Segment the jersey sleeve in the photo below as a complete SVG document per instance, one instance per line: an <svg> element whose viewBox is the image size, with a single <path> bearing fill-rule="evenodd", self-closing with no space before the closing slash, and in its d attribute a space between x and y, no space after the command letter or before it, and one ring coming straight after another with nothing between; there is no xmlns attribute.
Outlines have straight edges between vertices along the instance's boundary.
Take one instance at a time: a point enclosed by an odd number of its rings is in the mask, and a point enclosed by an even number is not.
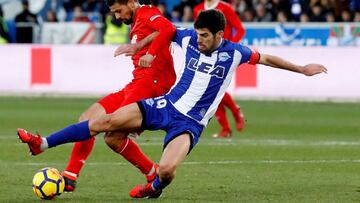
<svg viewBox="0 0 360 203"><path fill-rule="evenodd" d="M248 63L254 65L258 63L260 59L260 55L258 51L248 48L250 47L243 46L239 44L238 44L236 48L241 54L242 56L240 64L244 63Z"/></svg>
<svg viewBox="0 0 360 203"><path fill-rule="evenodd" d="M171 40L175 42L182 47L182 44L183 38L187 37L191 37L191 36L195 35L195 31L190 29L188 29L181 27L176 27L176 32L173 39Z"/></svg>
<svg viewBox="0 0 360 203"><path fill-rule="evenodd" d="M154 14L149 16L147 23L148 26L155 30L159 32L159 34L155 37L150 46L148 52L148 54L155 56L163 46L170 43L174 35L176 30L174 25L168 20L165 17L158 13L154 13Z"/></svg>
<svg viewBox="0 0 360 203"><path fill-rule="evenodd" d="M232 8L233 7L228 6L224 13L226 16L227 23L231 26L232 30L236 31L234 36L233 34L230 40L230 41L238 43L236 42L238 42L242 39L245 34L245 30L240 20L240 19Z"/></svg>

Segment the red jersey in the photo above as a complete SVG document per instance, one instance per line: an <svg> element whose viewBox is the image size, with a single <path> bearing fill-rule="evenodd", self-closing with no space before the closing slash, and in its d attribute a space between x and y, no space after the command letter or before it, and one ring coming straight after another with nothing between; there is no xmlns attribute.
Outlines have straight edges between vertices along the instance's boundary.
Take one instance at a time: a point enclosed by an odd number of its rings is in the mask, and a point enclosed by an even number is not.
<svg viewBox="0 0 360 203"><path fill-rule="evenodd" d="M193 14L193 18L196 19L200 12L204 10L212 9L216 9L220 11L224 14L226 20L226 24L224 32L224 39L226 39L233 42L239 42L245 34L245 30L239 18L234 10L231 6L231 5L227 3L222 1L218 1L215 5L211 7L207 7L204 2L201 3L194 7ZM237 30L236 31L235 35L233 35L233 29Z"/></svg>
<svg viewBox="0 0 360 203"><path fill-rule="evenodd" d="M134 15L134 21L131 26L130 37L131 43L135 43L140 41L152 33L158 31L159 33L152 42L144 47L134 55L132 57L133 62L135 69L133 72L134 79L145 77L150 77L157 80L161 83L170 87L174 84L176 77L173 60L170 51L170 43L173 36L176 30L173 24L165 18L157 8L152 6L142 6L137 9ZM138 65L140 57L146 54L146 52L156 57L155 58L152 63L151 67L144 68Z"/></svg>

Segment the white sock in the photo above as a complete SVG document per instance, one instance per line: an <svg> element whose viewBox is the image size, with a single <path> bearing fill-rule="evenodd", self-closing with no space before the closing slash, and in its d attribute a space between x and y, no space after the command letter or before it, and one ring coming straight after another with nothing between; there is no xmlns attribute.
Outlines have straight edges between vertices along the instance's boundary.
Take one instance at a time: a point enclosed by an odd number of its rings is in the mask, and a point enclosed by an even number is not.
<svg viewBox="0 0 360 203"><path fill-rule="evenodd" d="M42 151L46 151L44 150L48 149L48 143L46 138L42 138L42 142L40 146L40 148Z"/></svg>
<svg viewBox="0 0 360 203"><path fill-rule="evenodd" d="M147 175L147 176L152 175L155 171L156 173L155 169L154 165L153 165L150 171Z"/></svg>

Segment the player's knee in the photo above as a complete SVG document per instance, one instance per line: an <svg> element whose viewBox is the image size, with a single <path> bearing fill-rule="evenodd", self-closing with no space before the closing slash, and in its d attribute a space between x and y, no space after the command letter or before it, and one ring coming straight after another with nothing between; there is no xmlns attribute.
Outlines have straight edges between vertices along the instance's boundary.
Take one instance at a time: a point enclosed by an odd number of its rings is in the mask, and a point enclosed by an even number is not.
<svg viewBox="0 0 360 203"><path fill-rule="evenodd" d="M126 138L127 136L120 133L112 132L107 132L104 137L104 140L107 145L114 151L117 152L122 143Z"/></svg>
<svg viewBox="0 0 360 203"><path fill-rule="evenodd" d="M92 119L90 119L90 126L94 128L96 132L96 130L101 130L103 132L107 132L112 131L112 130L114 127L114 119L111 118L114 117L110 114L108 114L103 116L102 116L98 118Z"/></svg>
<svg viewBox="0 0 360 203"><path fill-rule="evenodd" d="M88 120L86 115L85 114L84 112L79 118L78 121L81 122L87 120Z"/></svg>
<svg viewBox="0 0 360 203"><path fill-rule="evenodd" d="M175 178L176 172L176 165L169 163L171 164L160 164L159 167L159 176L161 180L170 181L171 181Z"/></svg>

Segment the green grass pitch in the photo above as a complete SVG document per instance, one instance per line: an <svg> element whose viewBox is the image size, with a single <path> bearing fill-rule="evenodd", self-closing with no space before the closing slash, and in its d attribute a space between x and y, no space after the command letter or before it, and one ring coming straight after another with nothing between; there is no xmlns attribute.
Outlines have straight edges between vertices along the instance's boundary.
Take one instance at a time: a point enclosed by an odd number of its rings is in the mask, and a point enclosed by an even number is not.
<svg viewBox="0 0 360 203"><path fill-rule="evenodd" d="M323 202L360 202L360 103L317 103L255 101L239 101L247 121L246 128L242 133L234 132L232 139L214 139L210 137L220 129L213 119L203 134L198 145L178 169L176 179L163 193L160 199L147 201L168 202ZM73 144L59 146L35 157L29 157L27 146L20 143L16 135L16 128L20 127L46 135L77 121L79 114L97 99L31 98L0 97L0 202L40 202L33 193L31 187L32 177L38 169L49 166L64 170ZM60 202L138 202L128 197L128 192L134 185L145 182L144 177L121 157L105 146L102 136L98 136L95 147L86 164L79 179L77 191L71 194L63 194L53 201ZM142 148L153 160L158 161L162 151L163 132L145 132L137 141Z"/></svg>

